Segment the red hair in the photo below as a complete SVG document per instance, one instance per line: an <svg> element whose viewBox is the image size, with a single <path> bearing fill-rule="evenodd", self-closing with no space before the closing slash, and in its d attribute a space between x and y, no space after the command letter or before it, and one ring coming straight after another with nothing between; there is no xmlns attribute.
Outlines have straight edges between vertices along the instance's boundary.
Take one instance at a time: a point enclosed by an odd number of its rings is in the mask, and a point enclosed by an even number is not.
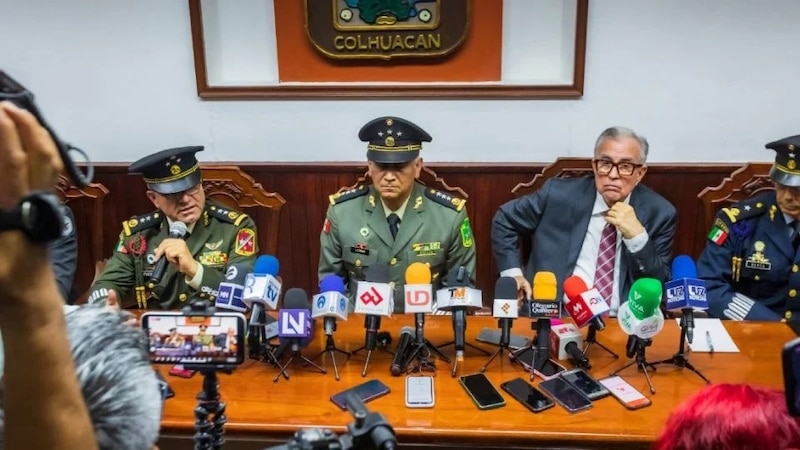
<svg viewBox="0 0 800 450"><path fill-rule="evenodd" d="M779 450L800 449L800 420L789 415L786 405L784 393L780 390L746 385L716 384L707 387L686 400L671 414L660 436L653 445L653 450L739 450L762 449Z"/></svg>

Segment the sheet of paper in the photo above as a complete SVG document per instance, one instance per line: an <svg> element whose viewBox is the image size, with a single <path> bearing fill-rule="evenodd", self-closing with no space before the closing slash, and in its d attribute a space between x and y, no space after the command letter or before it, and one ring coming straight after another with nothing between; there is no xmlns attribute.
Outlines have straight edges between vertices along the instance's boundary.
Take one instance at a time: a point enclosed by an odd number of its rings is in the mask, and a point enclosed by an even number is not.
<svg viewBox="0 0 800 450"><path fill-rule="evenodd" d="M738 352L740 351L722 323L721 319L703 318L695 318L695 323L693 337L693 341L690 345L692 352L711 352L709 341L713 347L713 352ZM676 322L680 325L680 318L675 318Z"/></svg>

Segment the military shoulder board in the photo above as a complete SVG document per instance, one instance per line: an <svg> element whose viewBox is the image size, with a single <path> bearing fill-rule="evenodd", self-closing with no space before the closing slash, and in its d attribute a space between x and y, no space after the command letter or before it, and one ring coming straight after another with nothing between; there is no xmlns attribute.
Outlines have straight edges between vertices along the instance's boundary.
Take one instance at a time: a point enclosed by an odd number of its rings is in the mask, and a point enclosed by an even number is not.
<svg viewBox="0 0 800 450"><path fill-rule="evenodd" d="M425 191L425 195L430 199L444 206L446 206L457 211L461 211L465 207L466 200L449 194L445 192L430 188L426 188Z"/></svg>
<svg viewBox="0 0 800 450"><path fill-rule="evenodd" d="M770 205L762 200L755 199L751 199L731 207L722 209L722 211L732 224L747 219L759 216L768 212Z"/></svg>
<svg viewBox="0 0 800 450"><path fill-rule="evenodd" d="M247 217L247 215L231 209L221 206L214 205L210 205L207 210L208 214L222 221L234 224L237 226Z"/></svg>
<svg viewBox="0 0 800 450"><path fill-rule="evenodd" d="M123 222L123 232L126 237L149 228L159 226L162 220L162 214L159 210L151 213L139 216L134 216Z"/></svg>
<svg viewBox="0 0 800 450"><path fill-rule="evenodd" d="M339 204L352 199L365 195L369 190L366 185L360 185L360 186L344 191L333 194L329 196L329 200L331 205Z"/></svg>

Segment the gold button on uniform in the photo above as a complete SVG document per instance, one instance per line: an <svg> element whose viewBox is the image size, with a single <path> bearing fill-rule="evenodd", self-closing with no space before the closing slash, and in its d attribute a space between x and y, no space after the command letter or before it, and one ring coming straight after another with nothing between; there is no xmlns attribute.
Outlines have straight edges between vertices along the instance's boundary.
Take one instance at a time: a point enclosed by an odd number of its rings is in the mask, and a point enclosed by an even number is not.
<svg viewBox="0 0 800 450"><path fill-rule="evenodd" d="M396 265L397 263L397 258L392 258L390 261L390 265Z"/></svg>
<svg viewBox="0 0 800 450"><path fill-rule="evenodd" d="M200 298L205 298L205 296L206 294L201 292L199 295Z"/></svg>
<svg viewBox="0 0 800 450"><path fill-rule="evenodd" d="M183 293L179 295L179 300L181 301L185 301L187 299L187 295L184 293Z"/></svg>
<svg viewBox="0 0 800 450"><path fill-rule="evenodd" d="M791 269L793 273L797 273L800 268L797 264L794 264Z"/></svg>
<svg viewBox="0 0 800 450"><path fill-rule="evenodd" d="M360 267L361 266L361 262L360 259L356 259L355 261L355 265L356 267Z"/></svg>
<svg viewBox="0 0 800 450"><path fill-rule="evenodd" d="M791 319L792 315L792 312L787 310L784 315L785 319Z"/></svg>
<svg viewBox="0 0 800 450"><path fill-rule="evenodd" d="M797 290L795 289L790 289L788 293L789 297L791 297L793 298L797 296Z"/></svg>

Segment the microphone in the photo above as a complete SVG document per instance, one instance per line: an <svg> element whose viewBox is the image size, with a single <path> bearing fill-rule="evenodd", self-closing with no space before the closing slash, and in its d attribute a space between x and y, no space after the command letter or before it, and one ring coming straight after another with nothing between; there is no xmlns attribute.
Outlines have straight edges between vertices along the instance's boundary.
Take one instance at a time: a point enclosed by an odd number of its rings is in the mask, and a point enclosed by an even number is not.
<svg viewBox="0 0 800 450"><path fill-rule="evenodd" d="M280 267L278 259L271 255L260 255L256 261L253 271L246 276L243 297L244 302L253 309L255 316L260 316L262 311L267 308L273 310L277 308L282 286L277 279L277 275ZM255 314L256 310L260 313Z"/></svg>
<svg viewBox="0 0 800 450"><path fill-rule="evenodd" d="M167 259L162 255L156 263L155 267L151 276L149 284L150 290L161 281L166 271L168 263ZM170 225L168 238L173 238L175 239L184 237L188 230L186 225L182 222L176 221Z"/></svg>
<svg viewBox="0 0 800 450"><path fill-rule="evenodd" d="M433 312L433 297L431 281L432 279L430 268L426 263L414 262L407 267L405 274L404 295L404 311L406 314L411 313L415 313L415 323L416 327L415 334L417 343L421 345L424 341L423 327L424 327L425 314Z"/></svg>
<svg viewBox="0 0 800 450"><path fill-rule="evenodd" d="M627 301L620 306L618 313L618 321L623 332L630 336L635 336L641 339L650 339L661 331L664 325L664 317L660 307L662 295L662 284L659 280L652 278L640 278L632 284Z"/></svg>
<svg viewBox="0 0 800 450"><path fill-rule="evenodd" d="M448 287L438 290L436 296L439 310L451 311L454 334L454 345L456 353L456 362L463 361L465 346L466 316L468 311L482 308L482 292L469 286L470 282L469 273L463 265L451 269L447 275L447 283Z"/></svg>
<svg viewBox="0 0 800 450"><path fill-rule="evenodd" d="M394 308L393 287L390 283L391 275L389 265L381 263L377 263L365 269L365 281L358 281L357 284L354 313L365 314L365 345L353 352L354 353L362 349L367 349L367 355L361 377L365 378L372 352L377 346L378 331L381 325L381 317L390 317Z"/></svg>
<svg viewBox="0 0 800 450"><path fill-rule="evenodd" d="M415 330L408 326L403 326L400 331L400 336L398 342L390 367L390 371L393 376L399 376L405 372L408 364L406 357Z"/></svg>
<svg viewBox="0 0 800 450"><path fill-rule="evenodd" d="M680 255L674 258L672 265L672 273L673 279L665 284L666 297L666 310L671 311L682 311L682 318L681 323L685 327L687 340L691 344L693 340L694 322L694 310L708 310L708 303L706 295L706 282L697 278L697 269L694 261L689 255Z"/></svg>
<svg viewBox="0 0 800 450"><path fill-rule="evenodd" d="M534 275L532 286L532 298L529 303L529 316L532 318L538 318L536 325L536 341L535 366L537 369L543 366L549 357L550 349L550 338L551 318L560 318L560 302L557 301L557 282L554 272L540 271Z"/></svg>
<svg viewBox="0 0 800 450"><path fill-rule="evenodd" d="M507 347L509 343L512 323L519 315L519 302L517 298L517 289L516 280L512 277L499 277L495 285L492 316L498 319L498 326L501 330L499 343L501 347Z"/></svg>
<svg viewBox="0 0 800 450"><path fill-rule="evenodd" d="M316 295L313 301L311 317L314 319L323 318L323 328L326 335L332 335L336 328L336 319L347 321L348 309L348 299L342 294L346 291L344 281L341 277L333 274L329 274L322 279L320 283L320 294Z"/></svg>
<svg viewBox="0 0 800 450"><path fill-rule="evenodd" d="M582 328L591 323L598 330L603 330L606 326L601 317L611 309L595 288L589 289L583 279L573 274L564 281L564 291L568 301L565 305L565 309L578 328Z"/></svg>
<svg viewBox="0 0 800 450"><path fill-rule="evenodd" d="M215 307L239 312L246 312L249 306L241 300L244 287L245 278L249 271L249 266L245 264L232 264L227 268L224 280L219 285L215 302Z"/></svg>
<svg viewBox="0 0 800 450"><path fill-rule="evenodd" d="M552 356L560 360L570 359L576 367L587 369L591 368L590 362L581 349L583 343L582 336L579 330L575 325L568 323L563 323L551 327L550 340Z"/></svg>
<svg viewBox="0 0 800 450"><path fill-rule="evenodd" d="M307 347L313 338L313 325L311 315L311 309L306 292L300 288L290 288L284 296L283 307L279 310L278 323L279 329L278 336L281 341L281 345L274 356L275 360L279 360L286 348L289 347L292 355L283 367L279 364L280 372L272 379L275 383L281 375L288 379L286 368L291 364L295 357L299 357L306 363L313 366L321 373L327 373L324 369L299 353L301 347Z"/></svg>

